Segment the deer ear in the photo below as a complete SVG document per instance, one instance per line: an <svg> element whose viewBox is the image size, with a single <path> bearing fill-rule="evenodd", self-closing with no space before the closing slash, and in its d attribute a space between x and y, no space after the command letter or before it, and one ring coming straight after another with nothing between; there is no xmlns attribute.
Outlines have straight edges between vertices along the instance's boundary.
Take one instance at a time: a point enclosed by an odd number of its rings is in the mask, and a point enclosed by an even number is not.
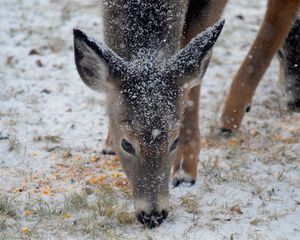
<svg viewBox="0 0 300 240"><path fill-rule="evenodd" d="M116 75L121 76L126 70L126 65L125 61L110 49L102 44L97 42L93 39L89 37L82 31L78 29L73 29L74 39L74 51L76 67L79 74L81 78L86 85L92 89L100 92L105 90L108 82L116 81L117 78Z"/></svg>
<svg viewBox="0 0 300 240"><path fill-rule="evenodd" d="M195 85L199 84L201 79L202 78L198 77L203 75L206 69L210 59L211 53L212 48L217 40L221 32L225 22L225 20L218 22L193 38L189 44L179 52L172 57L167 63L166 70L169 76L174 79L174 77L181 87L185 84L189 84ZM197 80L199 82L193 82Z"/></svg>

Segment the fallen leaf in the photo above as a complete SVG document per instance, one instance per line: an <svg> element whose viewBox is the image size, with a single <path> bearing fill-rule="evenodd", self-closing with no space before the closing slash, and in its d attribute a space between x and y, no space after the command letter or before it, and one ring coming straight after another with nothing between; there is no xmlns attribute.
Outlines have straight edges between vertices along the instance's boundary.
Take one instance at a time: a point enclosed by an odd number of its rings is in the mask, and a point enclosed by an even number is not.
<svg viewBox="0 0 300 240"><path fill-rule="evenodd" d="M36 63L38 67L43 67L44 65L40 59L39 59L35 61L37 62Z"/></svg>
<svg viewBox="0 0 300 240"><path fill-rule="evenodd" d="M279 134L275 134L274 139L276 142L280 142L282 140L282 136Z"/></svg>
<svg viewBox="0 0 300 240"><path fill-rule="evenodd" d="M87 178L87 183L93 185L97 183L97 177L93 176Z"/></svg>
<svg viewBox="0 0 300 240"><path fill-rule="evenodd" d="M98 175L98 180L101 184L107 177L106 175L101 175L99 177Z"/></svg>
<svg viewBox="0 0 300 240"><path fill-rule="evenodd" d="M260 219L256 218L250 221L251 226L252 225L257 225L262 221Z"/></svg>
<svg viewBox="0 0 300 240"><path fill-rule="evenodd" d="M72 157L72 155L70 151L63 151L61 155L61 157L63 160L67 160L68 158Z"/></svg>
<svg viewBox="0 0 300 240"><path fill-rule="evenodd" d="M29 55L41 55L39 51L35 49L31 49L29 53Z"/></svg>
<svg viewBox="0 0 300 240"><path fill-rule="evenodd" d="M48 186L43 190L42 194L46 195L50 195L51 191L50 187Z"/></svg>
<svg viewBox="0 0 300 240"><path fill-rule="evenodd" d="M95 162L99 161L99 157L93 156L90 158L90 162Z"/></svg>
<svg viewBox="0 0 300 240"><path fill-rule="evenodd" d="M83 158L78 154L75 156L75 160L79 162L83 162Z"/></svg>
<svg viewBox="0 0 300 240"><path fill-rule="evenodd" d="M231 212L239 214L243 214L243 213L240 208L239 205L236 205L230 208L230 210Z"/></svg>
<svg viewBox="0 0 300 240"><path fill-rule="evenodd" d="M282 142L286 144L295 144L299 142L300 141L295 138L284 138L286 139L282 139Z"/></svg>
<svg viewBox="0 0 300 240"><path fill-rule="evenodd" d="M239 142L237 138L231 138L229 141L228 145L231 147L237 147L239 144Z"/></svg>

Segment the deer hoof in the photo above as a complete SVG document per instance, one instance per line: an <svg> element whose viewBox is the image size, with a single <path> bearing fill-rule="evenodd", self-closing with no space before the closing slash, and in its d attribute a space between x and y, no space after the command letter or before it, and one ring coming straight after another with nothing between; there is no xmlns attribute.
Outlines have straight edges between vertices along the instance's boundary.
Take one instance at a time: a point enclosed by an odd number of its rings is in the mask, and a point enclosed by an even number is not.
<svg viewBox="0 0 300 240"><path fill-rule="evenodd" d="M190 186L194 185L195 183L195 179L193 179L191 175L187 173L183 170L180 170L178 174L177 172L174 176L172 180L172 184L174 188L179 186L180 185L184 183L190 184Z"/></svg>
<svg viewBox="0 0 300 240"><path fill-rule="evenodd" d="M289 110L296 112L300 112L300 100L296 101L292 102L293 101L289 102L288 101L287 107L288 105Z"/></svg>
<svg viewBox="0 0 300 240"><path fill-rule="evenodd" d="M220 128L220 134L225 137L228 138L232 136L233 134L232 130L225 128Z"/></svg>
<svg viewBox="0 0 300 240"><path fill-rule="evenodd" d="M167 218L168 214L168 212L164 210L160 213L156 211L153 211L149 214L147 214L143 211L139 214L137 216L138 221L145 225L146 226L151 229L157 227Z"/></svg>

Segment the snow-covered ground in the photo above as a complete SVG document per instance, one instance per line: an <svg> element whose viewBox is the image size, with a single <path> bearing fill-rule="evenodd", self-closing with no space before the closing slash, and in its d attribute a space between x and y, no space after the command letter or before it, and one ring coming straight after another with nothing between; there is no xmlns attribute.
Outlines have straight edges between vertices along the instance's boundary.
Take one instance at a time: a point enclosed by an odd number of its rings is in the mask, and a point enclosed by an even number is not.
<svg viewBox="0 0 300 240"><path fill-rule="evenodd" d="M224 139L218 135L218 122L225 93L257 30L265 9L266 0L252 1L231 0L225 11L226 26L214 50L214 55L202 85L201 112L202 149L200 154L199 179L193 187L183 186L171 190L172 209L169 218L159 228L151 230L145 228L136 221L126 179L121 169L117 158L104 156L100 154L107 131L107 117L104 109L105 97L88 89L79 78L74 65L72 46L72 29L76 26L86 30L89 34L100 40L102 36L102 29L100 2L96 0L83 1L33 0L1 0L0 5L0 205L0 239L174 239L300 239L300 114L286 111L284 89L278 81L278 64L275 58L256 93L251 112L246 115L239 133L234 138Z"/></svg>

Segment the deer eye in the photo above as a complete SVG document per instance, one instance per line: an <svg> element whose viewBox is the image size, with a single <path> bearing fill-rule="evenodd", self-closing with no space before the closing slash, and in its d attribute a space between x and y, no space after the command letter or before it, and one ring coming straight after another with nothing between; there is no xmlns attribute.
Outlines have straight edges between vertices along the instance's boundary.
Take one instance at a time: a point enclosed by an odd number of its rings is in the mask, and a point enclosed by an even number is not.
<svg viewBox="0 0 300 240"><path fill-rule="evenodd" d="M127 141L128 140L123 139L122 142L122 148L127 152L133 155L135 155L135 150L132 145L132 144Z"/></svg>
<svg viewBox="0 0 300 240"><path fill-rule="evenodd" d="M179 138L177 138L172 144L170 148L170 152L174 151L176 148L178 144L179 140Z"/></svg>

